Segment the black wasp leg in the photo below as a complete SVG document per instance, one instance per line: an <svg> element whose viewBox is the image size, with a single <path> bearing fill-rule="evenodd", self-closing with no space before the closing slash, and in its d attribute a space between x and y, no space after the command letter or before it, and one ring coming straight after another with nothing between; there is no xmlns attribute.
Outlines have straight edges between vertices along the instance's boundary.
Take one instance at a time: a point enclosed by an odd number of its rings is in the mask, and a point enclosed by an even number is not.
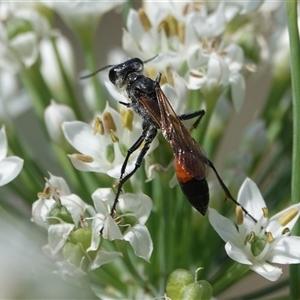
<svg viewBox="0 0 300 300"><path fill-rule="evenodd" d="M153 140L157 134L157 129L153 127L151 129L145 128L141 136L133 146L129 149L125 160L122 167L122 171L124 169L124 173L126 168L127 162L131 153L139 147L144 140L145 143L138 156L136 160L134 169L129 173L123 177L121 176L118 185L118 187L115 199L110 212L112 216L116 208L117 202L118 204L118 199L122 189L122 187L127 180L130 179L140 166Z"/></svg>
<svg viewBox="0 0 300 300"><path fill-rule="evenodd" d="M214 172L218 180L218 181L222 188L225 193L226 197L227 198L233 201L236 205L241 207L244 213L248 216L256 223L257 223L257 221L244 207L235 200L226 186L222 180L213 164L210 160L206 158L206 163Z"/></svg>
<svg viewBox="0 0 300 300"><path fill-rule="evenodd" d="M198 111L197 111L190 113L183 114L178 116L180 120L189 120L193 118L198 117L195 122L191 125L190 130L190 131L196 128L199 124L201 120L205 114L205 112L204 110L200 110Z"/></svg>

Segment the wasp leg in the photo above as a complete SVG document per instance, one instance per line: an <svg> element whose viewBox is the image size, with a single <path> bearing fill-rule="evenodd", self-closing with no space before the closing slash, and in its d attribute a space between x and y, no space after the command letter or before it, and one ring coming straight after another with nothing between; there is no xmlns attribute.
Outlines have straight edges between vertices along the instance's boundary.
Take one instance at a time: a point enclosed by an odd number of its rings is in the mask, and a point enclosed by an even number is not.
<svg viewBox="0 0 300 300"><path fill-rule="evenodd" d="M198 111L197 111L190 113L183 114L178 116L180 120L189 120L193 118L198 117L194 123L190 126L189 130L192 131L194 129L196 129L204 115L205 115L205 111L204 110L200 110Z"/></svg>
<svg viewBox="0 0 300 300"><path fill-rule="evenodd" d="M227 198L233 201L236 205L241 207L244 213L248 216L256 223L257 223L257 221L244 207L235 200L226 186L222 180L212 162L208 159L206 159L206 163L214 172L218 180L218 181L222 188L225 193L226 197Z"/></svg>
<svg viewBox="0 0 300 300"><path fill-rule="evenodd" d="M157 129L153 127L153 128L149 129L147 126L143 131L142 135L140 136L133 146L129 149L128 150L127 155L121 169L121 175L119 180L118 187L115 199L113 205L111 209L111 214L112 216L114 212L117 204L118 203L118 199L122 189L122 187L127 180L130 179L140 166L153 140L157 134ZM129 158L132 153L133 152L139 148L143 141L145 142L145 143L138 156L136 160L134 169L124 177L123 176L125 172L127 164Z"/></svg>

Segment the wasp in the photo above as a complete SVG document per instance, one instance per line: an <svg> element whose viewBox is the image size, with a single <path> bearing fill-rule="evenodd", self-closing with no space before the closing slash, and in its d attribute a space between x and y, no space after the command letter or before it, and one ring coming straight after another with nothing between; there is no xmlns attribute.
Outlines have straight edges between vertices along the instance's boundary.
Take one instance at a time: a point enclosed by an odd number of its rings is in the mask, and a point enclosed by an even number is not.
<svg viewBox="0 0 300 300"><path fill-rule="evenodd" d="M155 80L143 75L144 64L150 60L144 61L138 58L133 58L117 65L111 65L101 69L88 76L90 76L106 68L110 67L108 76L112 84L114 84L118 91L124 92L127 97L130 101L129 103L121 102L119 103L131 109L142 118L142 132L140 136L132 146L128 150L122 167L114 203L111 209L111 214L114 214L123 185L139 168L152 142L160 129L164 137L173 150L175 171L182 191L191 205L203 215L205 215L207 211L209 200L209 188L206 179L206 170L207 166L213 170L222 189L224 190L226 198L231 199L236 205L240 206L246 214L256 221L232 196L230 192L222 180L212 162L206 157L205 153L200 146L191 135L189 131L182 121L198 117L192 126L197 127L205 113L203 110L181 115L177 115L160 86L161 76L159 72ZM133 170L126 174L126 167L131 154L138 149L143 145L137 158Z"/></svg>

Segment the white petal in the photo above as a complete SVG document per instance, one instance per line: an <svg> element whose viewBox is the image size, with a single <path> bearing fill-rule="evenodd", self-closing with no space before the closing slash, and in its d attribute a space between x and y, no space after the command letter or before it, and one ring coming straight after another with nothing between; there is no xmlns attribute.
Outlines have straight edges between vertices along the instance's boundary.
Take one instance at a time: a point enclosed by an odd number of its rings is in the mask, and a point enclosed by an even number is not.
<svg viewBox="0 0 300 300"><path fill-rule="evenodd" d="M50 225L48 229L48 243L53 255L55 255L63 246L68 238L68 237L70 233L73 229L75 227L74 224L63 223L61 224Z"/></svg>
<svg viewBox="0 0 300 300"><path fill-rule="evenodd" d="M101 266L101 265L109 263L113 261L123 255L119 252L109 252L101 250L99 251L98 251L95 258L91 264L90 267L91 270L94 270Z"/></svg>
<svg viewBox="0 0 300 300"><path fill-rule="evenodd" d="M151 212L153 205L152 201L149 197L144 194L141 193L137 194L131 194L128 193L121 195L119 199L119 206L120 210L124 213L128 212L132 212L137 218L140 224L144 224L147 220Z"/></svg>
<svg viewBox="0 0 300 300"><path fill-rule="evenodd" d="M271 281L275 281L278 280L278 279L282 273L282 269L275 266L273 266L267 263L262 263L260 264L255 264L251 266L249 266L252 270L262 276Z"/></svg>
<svg viewBox="0 0 300 300"><path fill-rule="evenodd" d="M252 265L252 262L248 260L248 258L245 252L240 248L229 242L227 242L225 246L225 249L228 256L232 259L242 264L251 265Z"/></svg>
<svg viewBox="0 0 300 300"><path fill-rule="evenodd" d="M2 186L10 182L17 177L21 170L23 166L24 161L18 157L14 156L12 156L6 158L1 161L0 162L0 186Z"/></svg>
<svg viewBox="0 0 300 300"><path fill-rule="evenodd" d="M296 236L289 236L287 237L283 237L277 242L276 243L272 248L272 244L270 250L265 258L267 261L275 263L286 264L299 264L300 262L300 237Z"/></svg>
<svg viewBox="0 0 300 300"><path fill-rule="evenodd" d="M0 132L0 160L4 159L7 155L7 147L8 149L7 139L6 135L5 126L2 126Z"/></svg>
<svg viewBox="0 0 300 300"><path fill-rule="evenodd" d="M109 210L113 203L115 198L115 194L113 192L111 188L99 188L92 194L92 198L94 203L94 206L97 212L103 214L103 215L107 215L109 212Z"/></svg>
<svg viewBox="0 0 300 300"><path fill-rule="evenodd" d="M108 216L107 216L104 222L103 237L103 238L107 239L111 241L117 239L123 240L123 236L118 226L110 215Z"/></svg>
<svg viewBox="0 0 300 300"><path fill-rule="evenodd" d="M282 231L284 228L288 228L292 230L299 217L300 213L300 203L297 203L281 211L275 215L271 218L270 217L269 223L267 227L267 231L271 231L273 235L274 238L278 238L277 237L282 235ZM298 213L295 213L295 214L292 219L288 220L288 222L284 224L281 225L279 222L284 215L289 213L289 212L293 211L297 212L298 209Z"/></svg>
<svg viewBox="0 0 300 300"><path fill-rule="evenodd" d="M147 228L144 225L136 224L127 231L126 232L124 236L124 240L129 241L136 255L144 259L149 262L153 249L153 244L149 233Z"/></svg>
<svg viewBox="0 0 300 300"><path fill-rule="evenodd" d="M252 216L258 220L260 219L263 213L262 212L262 208L266 207L265 201L264 200L258 188L254 182L249 178L246 178L241 187L238 194L238 201Z"/></svg>
<svg viewBox="0 0 300 300"><path fill-rule="evenodd" d="M77 121L73 121L71 122L64 122L62 126L63 132L68 142L78 151L83 154L88 155L94 158L104 156L104 152L105 146L104 141L99 134L94 134L92 126L89 125L83 122Z"/></svg>
<svg viewBox="0 0 300 300"><path fill-rule="evenodd" d="M14 38L11 40L11 44L14 49L18 54L18 56L24 64L28 67L30 67L37 60L38 56L38 51L36 35L32 32L27 32L18 35Z"/></svg>
<svg viewBox="0 0 300 300"><path fill-rule="evenodd" d="M71 192L64 178L52 175L49 171L50 176L49 183L54 187L59 189L60 193L61 196L70 195L71 193Z"/></svg>
<svg viewBox="0 0 300 300"><path fill-rule="evenodd" d="M38 225L43 227L48 228L49 224L47 222L47 217L52 207L56 202L52 199L40 199L36 201L35 201L32 206L32 220Z"/></svg>
<svg viewBox="0 0 300 300"><path fill-rule="evenodd" d="M226 242L230 241L236 244L238 240L238 232L236 228L232 222L228 219L219 214L216 210L209 207L208 210L208 215L209 221L212 226L222 239Z"/></svg>
<svg viewBox="0 0 300 300"><path fill-rule="evenodd" d="M84 216L86 206L88 205L82 201L77 195L73 194L72 194L62 197L61 196L61 201L62 205L66 207L72 218L76 226L77 224L78 226L79 219L80 221L81 216Z"/></svg>

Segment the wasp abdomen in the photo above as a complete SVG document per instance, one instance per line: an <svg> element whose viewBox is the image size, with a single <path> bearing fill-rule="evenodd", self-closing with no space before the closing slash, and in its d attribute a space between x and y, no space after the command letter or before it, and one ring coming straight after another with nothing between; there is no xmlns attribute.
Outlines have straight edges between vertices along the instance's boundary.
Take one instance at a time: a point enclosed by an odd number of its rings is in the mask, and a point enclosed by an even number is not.
<svg viewBox="0 0 300 300"><path fill-rule="evenodd" d="M186 197L193 207L199 211L202 215L205 215L207 211L209 200L209 190L207 182L205 178L200 179L194 178L192 178L192 179L183 183L179 181L182 190Z"/></svg>

